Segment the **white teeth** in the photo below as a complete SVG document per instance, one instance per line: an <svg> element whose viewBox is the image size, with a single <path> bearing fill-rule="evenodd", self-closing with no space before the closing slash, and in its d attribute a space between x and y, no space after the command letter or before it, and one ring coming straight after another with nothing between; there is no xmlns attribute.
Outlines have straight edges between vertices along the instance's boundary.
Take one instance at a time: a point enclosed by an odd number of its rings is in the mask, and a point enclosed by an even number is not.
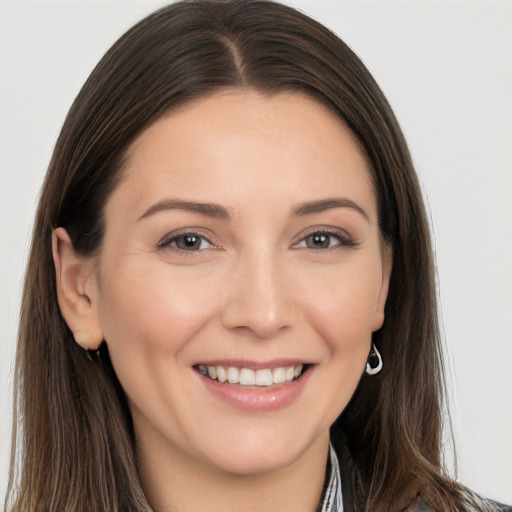
<svg viewBox="0 0 512 512"><path fill-rule="evenodd" d="M249 368L225 367L220 365L214 366L208 366L200 364L197 368L200 373L222 383L228 382L231 384L239 384L243 386L269 386L282 384L290 382L297 378L302 374L303 368L302 364L286 367L279 367L272 369L268 368L264 369L253 370Z"/></svg>
<svg viewBox="0 0 512 512"><path fill-rule="evenodd" d="M290 381L293 380L294 376L294 367L292 366L285 368L285 377L286 381Z"/></svg>
<svg viewBox="0 0 512 512"><path fill-rule="evenodd" d="M227 374L225 368L221 366L216 366L217 379L222 383L226 382L227 378Z"/></svg>
<svg viewBox="0 0 512 512"><path fill-rule="evenodd" d="M238 383L239 381L239 371L237 368L233 367L229 367L227 373L227 379L229 383L234 384Z"/></svg>
<svg viewBox="0 0 512 512"><path fill-rule="evenodd" d="M269 386L273 384L273 380L272 371L269 369L261 369L256 371L256 385L261 386Z"/></svg>
<svg viewBox="0 0 512 512"><path fill-rule="evenodd" d="M255 385L256 383L256 376L254 371L250 369L246 368L242 368L240 371L240 375L239 382L242 385Z"/></svg>
<svg viewBox="0 0 512 512"><path fill-rule="evenodd" d="M273 374L273 383L276 384L281 384L285 382L285 372L284 368L281 367L279 368L274 369Z"/></svg>

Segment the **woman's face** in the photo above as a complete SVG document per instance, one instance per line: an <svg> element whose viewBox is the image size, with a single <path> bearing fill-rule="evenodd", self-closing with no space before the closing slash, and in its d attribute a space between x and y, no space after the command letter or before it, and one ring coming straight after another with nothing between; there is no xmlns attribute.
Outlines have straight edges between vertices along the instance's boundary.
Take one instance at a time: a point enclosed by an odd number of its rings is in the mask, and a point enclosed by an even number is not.
<svg viewBox="0 0 512 512"><path fill-rule="evenodd" d="M333 113L309 98L293 94L264 97L257 94L228 91L199 100L154 123L131 145L123 179L107 203L105 239L97 262L97 313L117 376L127 394L137 437L138 450L156 457L166 455L236 473L256 473L287 467L314 447L328 443L328 429L349 401L364 370L373 332L382 326L391 257L380 241L375 196L364 156L350 131Z"/></svg>

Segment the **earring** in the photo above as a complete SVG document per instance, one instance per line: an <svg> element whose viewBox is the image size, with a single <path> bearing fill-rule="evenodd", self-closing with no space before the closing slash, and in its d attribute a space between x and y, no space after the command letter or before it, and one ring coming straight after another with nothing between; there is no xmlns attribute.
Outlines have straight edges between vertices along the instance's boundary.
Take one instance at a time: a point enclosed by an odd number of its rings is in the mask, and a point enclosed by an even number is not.
<svg viewBox="0 0 512 512"><path fill-rule="evenodd" d="M90 332L85 330L79 330L73 333L75 337L74 338L77 344L83 349L88 351L90 348L93 342L92 336Z"/></svg>
<svg viewBox="0 0 512 512"><path fill-rule="evenodd" d="M382 357L373 343L368 357L366 366L366 370L365 370L368 375L375 375L381 372L383 365Z"/></svg>
<svg viewBox="0 0 512 512"><path fill-rule="evenodd" d="M90 361L99 361L100 357L100 353L99 348L91 348L92 345L94 345L93 335L88 331L84 330L80 330L73 333L75 341L86 354Z"/></svg>

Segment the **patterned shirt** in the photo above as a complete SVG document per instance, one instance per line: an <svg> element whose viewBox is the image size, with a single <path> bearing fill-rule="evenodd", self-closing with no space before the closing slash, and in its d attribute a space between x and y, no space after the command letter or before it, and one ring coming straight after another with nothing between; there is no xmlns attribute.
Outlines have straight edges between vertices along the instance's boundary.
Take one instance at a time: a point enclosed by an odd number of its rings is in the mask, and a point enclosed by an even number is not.
<svg viewBox="0 0 512 512"><path fill-rule="evenodd" d="M343 512L342 494L341 485L341 479L338 458L332 445L330 445L330 473L325 487L322 502L316 512Z"/></svg>
<svg viewBox="0 0 512 512"><path fill-rule="evenodd" d="M341 472L337 455L331 443L330 448L330 455L327 465L326 478L322 500L315 512L343 512L343 508L341 478ZM459 510L466 512L512 512L512 507L498 503L494 501L483 498L463 486L460 491L460 498L463 502L463 506ZM430 492L428 488L424 488L415 495L409 505L403 512L439 512L445 508L437 504L435 499Z"/></svg>

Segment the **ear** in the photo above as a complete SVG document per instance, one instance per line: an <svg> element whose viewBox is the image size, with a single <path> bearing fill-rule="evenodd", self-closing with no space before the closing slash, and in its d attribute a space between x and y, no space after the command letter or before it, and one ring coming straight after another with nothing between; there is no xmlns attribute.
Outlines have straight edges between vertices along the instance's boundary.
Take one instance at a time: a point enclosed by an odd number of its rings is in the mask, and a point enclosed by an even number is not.
<svg viewBox="0 0 512 512"><path fill-rule="evenodd" d="M385 306L389 288L389 284L392 268L393 258L392 249L390 244L383 242L381 254L382 268L382 274L381 283L377 300L376 308L374 312L372 327L372 331L375 332L381 328L385 319Z"/></svg>
<svg viewBox="0 0 512 512"><path fill-rule="evenodd" d="M98 289L96 269L94 260L77 255L73 247L72 241L65 229L60 227L54 230L52 234L52 250L56 273L56 279L57 297L61 312L68 326L73 333L76 341L81 347L87 350L97 350L103 341L103 333L99 319L98 310Z"/></svg>

